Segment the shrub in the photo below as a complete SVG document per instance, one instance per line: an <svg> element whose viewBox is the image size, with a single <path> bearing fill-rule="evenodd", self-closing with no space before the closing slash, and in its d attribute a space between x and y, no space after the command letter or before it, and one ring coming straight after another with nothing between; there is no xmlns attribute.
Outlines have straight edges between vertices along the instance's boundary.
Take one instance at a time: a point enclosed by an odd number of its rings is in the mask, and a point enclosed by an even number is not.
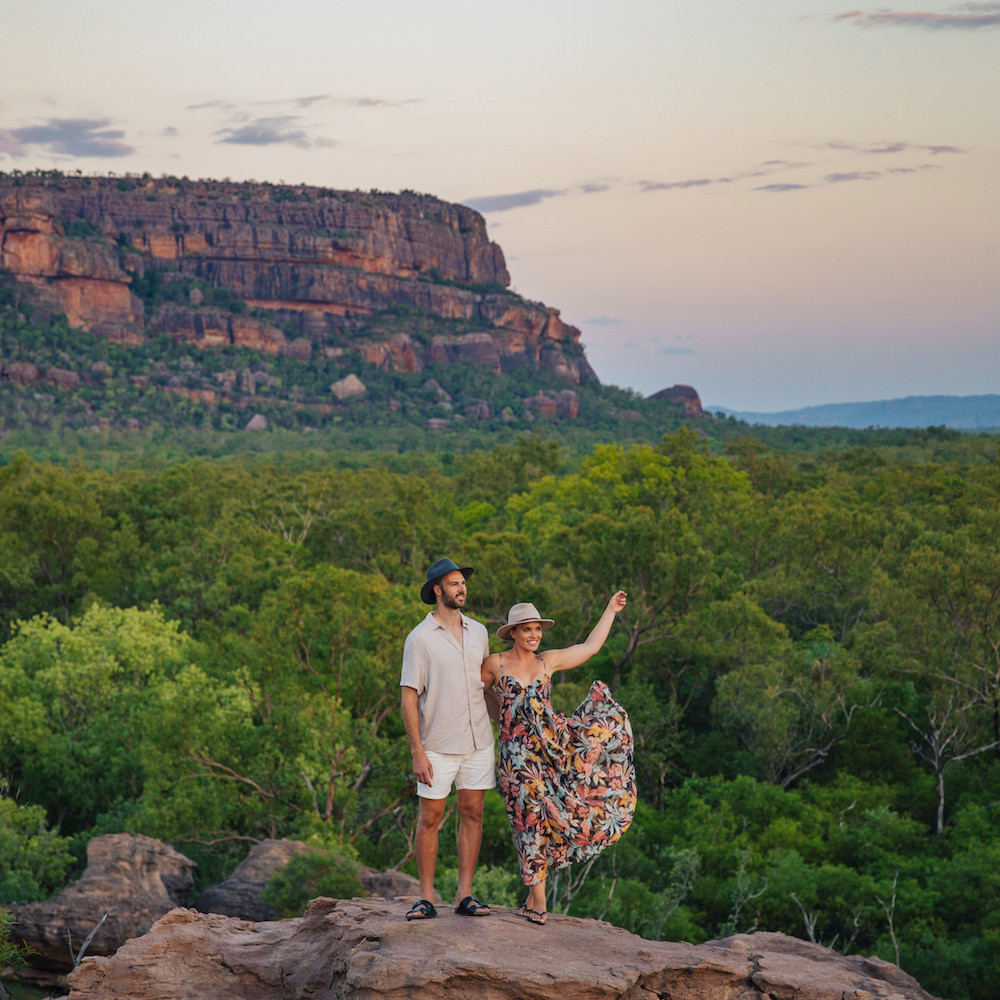
<svg viewBox="0 0 1000 1000"><path fill-rule="evenodd" d="M320 896L335 898L348 898L367 895L357 875L359 866L357 862L333 851L312 848L293 856L287 864L273 875L261 896L263 902L279 910L283 918L300 916L310 900Z"/></svg>

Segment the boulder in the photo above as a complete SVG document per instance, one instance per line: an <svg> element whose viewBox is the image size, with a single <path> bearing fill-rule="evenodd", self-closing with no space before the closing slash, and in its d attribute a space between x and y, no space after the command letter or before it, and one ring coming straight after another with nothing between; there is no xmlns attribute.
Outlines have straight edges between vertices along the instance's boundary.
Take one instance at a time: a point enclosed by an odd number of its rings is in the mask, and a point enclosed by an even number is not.
<svg viewBox="0 0 1000 1000"><path fill-rule="evenodd" d="M352 373L330 385L330 392L340 400L355 398L363 395L367 392L367 388L361 380Z"/></svg>
<svg viewBox="0 0 1000 1000"><path fill-rule="evenodd" d="M276 910L262 902L261 894L275 872L286 864L296 854L309 849L303 841L285 840L266 840L254 846L246 858L224 882L207 889L196 898L191 907L199 912L222 914L252 921L272 920L279 916ZM420 889L417 879L397 871L382 872L363 866L358 869L358 877L368 895L391 898L412 895Z"/></svg>
<svg viewBox="0 0 1000 1000"><path fill-rule="evenodd" d="M888 962L839 953L779 934L748 934L700 945L645 940L600 921L553 915L543 929L528 923L513 910L497 906L490 917L465 918L442 906L436 919L406 923L406 902L377 899L338 901L317 898L300 919L257 923L178 908L167 914L143 937L127 942L114 956L88 958L69 976L70 1000L154 1000L245 1000L251 998L279 1000L439 1000L443 997L550 1000L623 1000L761 1000L796 997L800 1000L934 1000L913 979Z"/></svg>
<svg viewBox="0 0 1000 1000"><path fill-rule="evenodd" d="M693 387L685 385L674 385L674 386L661 390L653 394L648 398L666 401L672 404L682 406L686 416L699 417L703 415L703 411L699 395Z"/></svg>
<svg viewBox="0 0 1000 1000"><path fill-rule="evenodd" d="M263 903L260 896L275 871L284 866L294 854L307 850L307 845L301 841L285 840L268 840L253 846L244 861L221 883L207 889L198 896L192 905L194 909L206 913L216 913L253 921L272 920L280 915L277 911Z"/></svg>
<svg viewBox="0 0 1000 1000"><path fill-rule="evenodd" d="M80 879L44 902L10 904L7 908L13 917L12 937L30 947L29 963L36 968L60 972L73 968L68 935L74 952L78 952L87 936L101 924L87 950L89 955L111 955L127 940L145 934L157 919L179 905L185 904L192 888L194 863L171 847L152 838L125 834L111 834L91 839L87 848L87 865Z"/></svg>
<svg viewBox="0 0 1000 1000"><path fill-rule="evenodd" d="M546 418L554 418L557 414L557 401L552 397L547 395L541 390L534 396L523 400L524 404L530 414Z"/></svg>
<svg viewBox="0 0 1000 1000"><path fill-rule="evenodd" d="M558 416L570 419L576 419L579 412L579 400L578 395L575 391L566 389L559 392L556 396L556 411Z"/></svg>
<svg viewBox="0 0 1000 1000"><path fill-rule="evenodd" d="M265 415L259 414L254 414L245 426L245 430L250 431L258 431L267 430L269 425Z"/></svg>
<svg viewBox="0 0 1000 1000"><path fill-rule="evenodd" d="M3 376L13 382L19 384L30 384L38 381L40 376L39 369L32 362L15 361L3 365Z"/></svg>

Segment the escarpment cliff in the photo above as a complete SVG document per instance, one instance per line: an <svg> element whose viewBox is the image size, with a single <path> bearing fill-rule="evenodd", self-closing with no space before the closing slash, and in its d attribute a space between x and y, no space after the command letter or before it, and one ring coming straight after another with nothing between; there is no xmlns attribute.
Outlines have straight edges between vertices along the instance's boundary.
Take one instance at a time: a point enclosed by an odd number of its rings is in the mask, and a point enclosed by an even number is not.
<svg viewBox="0 0 1000 1000"><path fill-rule="evenodd" d="M528 369L554 372L574 383L595 379L582 351L579 330L560 321L558 310L513 295L501 248L488 239L483 218L476 211L426 195L331 190L317 187L144 178L78 177L39 174L0 177L0 265L53 307L66 313L69 325L137 346L156 333L201 346L234 345L306 360L355 350L377 367L414 372L434 363L470 362L500 372ZM396 323L378 322L390 314Z"/></svg>

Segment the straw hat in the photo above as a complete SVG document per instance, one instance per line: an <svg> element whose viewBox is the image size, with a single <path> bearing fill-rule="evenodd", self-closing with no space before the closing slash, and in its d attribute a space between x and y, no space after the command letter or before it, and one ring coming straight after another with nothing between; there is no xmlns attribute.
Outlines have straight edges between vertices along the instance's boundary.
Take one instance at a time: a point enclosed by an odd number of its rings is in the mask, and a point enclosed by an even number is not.
<svg viewBox="0 0 1000 1000"><path fill-rule="evenodd" d="M540 621L543 631L549 628L554 624L554 620L541 617L534 604L530 603L519 603L512 606L509 611L506 623L496 630L496 635L503 640L507 640L513 627L522 623L532 621Z"/></svg>

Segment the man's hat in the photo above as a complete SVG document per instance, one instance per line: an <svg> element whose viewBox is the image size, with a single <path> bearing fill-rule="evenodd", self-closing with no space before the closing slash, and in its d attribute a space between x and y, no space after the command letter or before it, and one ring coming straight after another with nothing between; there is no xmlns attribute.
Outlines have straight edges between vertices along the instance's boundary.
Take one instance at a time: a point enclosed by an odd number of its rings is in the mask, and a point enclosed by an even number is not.
<svg viewBox="0 0 1000 1000"><path fill-rule="evenodd" d="M426 571L426 581L421 590L421 599L423 603L430 605L436 605L436 599L432 587L444 576L455 571L461 572L466 580L473 574L473 567L460 567L448 557L435 561Z"/></svg>

